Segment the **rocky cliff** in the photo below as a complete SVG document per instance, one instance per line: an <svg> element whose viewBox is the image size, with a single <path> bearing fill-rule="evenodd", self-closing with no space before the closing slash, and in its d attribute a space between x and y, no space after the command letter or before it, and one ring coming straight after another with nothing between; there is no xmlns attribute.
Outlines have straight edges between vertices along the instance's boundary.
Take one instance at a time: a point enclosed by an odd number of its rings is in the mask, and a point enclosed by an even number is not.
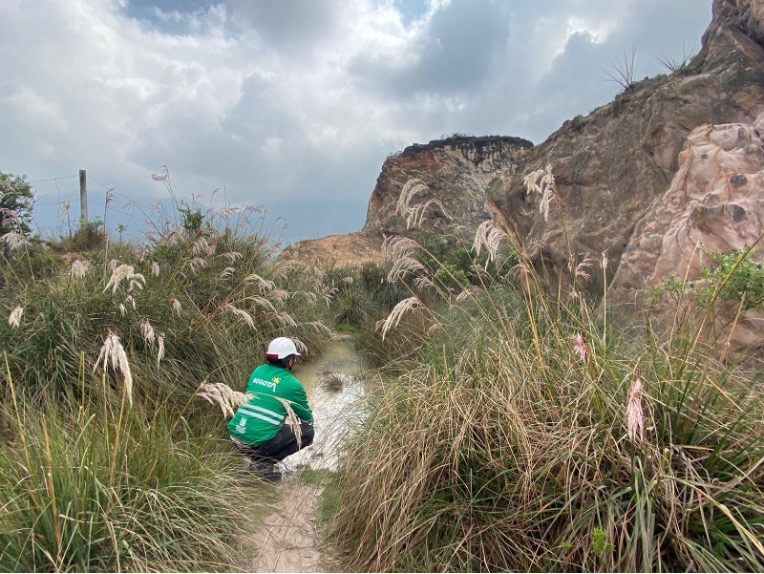
<svg viewBox="0 0 764 574"><path fill-rule="evenodd" d="M660 281L669 272L696 274L701 258L692 263L691 253L736 249L755 240L764 219L764 184L760 177L764 152L759 135L764 123L759 116L764 110L764 0L713 0L713 20L703 36L699 54L671 74L634 83L607 105L570 120L538 147L514 138L454 138L410 147L385 162L370 200L366 224L351 242L365 247L368 258L378 257L378 247L384 234L411 234L395 208L403 186L410 178L420 179L428 188L417 200L439 199L443 208L431 207L424 217L423 228L441 233L454 233L468 241L481 221L494 218L538 268L554 276L566 270L570 251L578 254L607 255L607 275L613 303L631 311L641 288ZM550 166L557 186L549 218L539 211L541 195L528 192L522 180L528 173ZM322 261L332 261L332 249L318 239L299 248L313 250Z"/></svg>
<svg viewBox="0 0 764 574"><path fill-rule="evenodd" d="M761 21L754 17L764 4L762 0L715 0L714 19L703 37L701 51L687 66L671 75L650 79L631 86L611 103L596 110L587 117L578 117L568 122L529 154L516 175L494 190L494 199L532 261L560 271L567 265L568 252L560 214L564 213L573 252L608 253L611 275L617 270L622 254L630 243L637 223L649 212L660 208L663 196L678 169L679 154L687 145L688 134L698 126L741 122L751 124L764 107L764 50L756 39L762 34ZM550 164L556 179L558 195L552 206L557 215L546 220L538 209L540 195L527 193L522 181L523 175L543 167Z"/></svg>
<svg viewBox="0 0 764 574"><path fill-rule="evenodd" d="M483 221L501 216L493 199L493 190L503 181L516 174L532 143L520 138L496 136L490 137L454 137L409 146L399 153L390 156L384 163L369 202L365 225L360 232L304 241L292 246L291 251L304 260L331 265L357 264L381 259L380 246L386 235L411 235L422 232L456 235L466 244L471 244L477 228ZM410 180L420 180L424 185L414 199L419 205L434 200L422 214L421 225L410 226L396 208L403 188Z"/></svg>

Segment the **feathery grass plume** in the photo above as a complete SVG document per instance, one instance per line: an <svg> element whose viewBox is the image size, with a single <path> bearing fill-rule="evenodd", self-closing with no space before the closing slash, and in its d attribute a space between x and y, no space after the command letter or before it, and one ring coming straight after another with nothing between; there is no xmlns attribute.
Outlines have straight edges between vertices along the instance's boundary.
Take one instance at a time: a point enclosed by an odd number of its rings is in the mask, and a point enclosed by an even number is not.
<svg viewBox="0 0 764 574"><path fill-rule="evenodd" d="M583 361L585 361L587 356L587 349L586 344L581 333L577 333L571 337L573 344L573 350L576 355Z"/></svg>
<svg viewBox="0 0 764 574"><path fill-rule="evenodd" d="M71 274L72 278L77 279L82 279L85 277L89 264L87 261L83 261L79 259L75 259L71 265Z"/></svg>
<svg viewBox="0 0 764 574"><path fill-rule="evenodd" d="M296 327L297 324L293 317L289 313L285 311L277 311L275 314L276 321L283 327Z"/></svg>
<svg viewBox="0 0 764 574"><path fill-rule="evenodd" d="M136 308L136 303L134 298L132 295L128 295L125 299L124 303L129 304L132 306L133 310L137 309Z"/></svg>
<svg viewBox="0 0 764 574"><path fill-rule="evenodd" d="M317 333L322 334L327 336L331 336L332 332L330 328L320 321L312 321L307 323L307 325L313 328Z"/></svg>
<svg viewBox="0 0 764 574"><path fill-rule="evenodd" d="M548 221L550 204L554 194L556 193L555 180L552 171L552 166L548 163L544 169L539 169L532 172L525 176L523 180L523 184L530 193L540 193L542 196L539 206L539 212L543 213L545 221Z"/></svg>
<svg viewBox="0 0 764 574"><path fill-rule="evenodd" d="M433 198L421 204L415 205L411 217L411 223L410 225L416 228L420 227L423 221L425 212L429 206L434 205L438 206L446 218L450 220L452 219L446 210L443 204L438 200ZM409 228L409 222L407 218L407 228Z"/></svg>
<svg viewBox="0 0 764 574"><path fill-rule="evenodd" d="M402 215L407 218L408 218L410 211L410 204L414 196L421 191L425 191L428 190L428 186L420 179L416 178L412 178L405 183L399 196L396 206L396 215Z"/></svg>
<svg viewBox="0 0 764 574"><path fill-rule="evenodd" d="M412 200L417 193L428 190L428 186L420 179L415 178L410 180L403 186L396 205L396 215L400 215L404 217L407 229L420 226L423 220L426 209L431 205L437 205L448 219L451 219L442 203L436 199L431 199L419 204L412 205Z"/></svg>
<svg viewBox="0 0 764 574"><path fill-rule="evenodd" d="M275 284L273 281L264 279L259 274L253 273L244 278L244 284L252 284L256 285L260 292L267 292L271 291L275 288Z"/></svg>
<svg viewBox="0 0 764 574"><path fill-rule="evenodd" d="M290 293L285 289L274 289L268 293L268 297L272 300L281 303L285 301L290 298Z"/></svg>
<svg viewBox="0 0 764 574"><path fill-rule="evenodd" d="M197 271L197 267L203 268L203 269L208 267L208 262L204 259L199 257L195 257L187 261L187 264L190 268L194 275Z"/></svg>
<svg viewBox="0 0 764 574"><path fill-rule="evenodd" d="M507 275L513 277L521 287L524 292L528 291L530 287L531 271L528 264L524 261L520 261L510 269Z"/></svg>
<svg viewBox="0 0 764 574"><path fill-rule="evenodd" d="M121 283L124 281L128 282L128 292L132 291L135 288L142 289L145 283L145 279L143 275L135 272L134 267L126 264L115 266L109 281L103 291L104 293L111 288L113 294L115 293Z"/></svg>
<svg viewBox="0 0 764 574"><path fill-rule="evenodd" d="M108 267L109 271L113 273L118 266L120 265L118 260L112 258L109 262Z"/></svg>
<svg viewBox="0 0 764 574"><path fill-rule="evenodd" d="M402 279L408 274L426 273L427 269L423 264L410 255L404 255L395 260L387 276L388 283L395 283L397 280Z"/></svg>
<svg viewBox="0 0 764 574"><path fill-rule="evenodd" d="M340 282L346 285L352 285L354 280L352 276L346 276L341 279Z"/></svg>
<svg viewBox="0 0 764 574"><path fill-rule="evenodd" d="M165 355L165 338L163 333L160 333L157 337L157 366L159 366L161 362Z"/></svg>
<svg viewBox="0 0 764 574"><path fill-rule="evenodd" d="M410 255L419 248L419 244L412 239L404 236L396 235L386 237L383 241L381 249L383 257L387 261L396 259L400 257Z"/></svg>
<svg viewBox="0 0 764 574"><path fill-rule="evenodd" d="M264 308L274 313L277 311L274 306L269 299L264 297L254 296L247 299L253 302L257 306Z"/></svg>
<svg viewBox="0 0 764 574"><path fill-rule="evenodd" d="M155 277L158 277L160 273L160 268L158 263L156 262L152 262L151 267L151 275Z"/></svg>
<svg viewBox="0 0 764 574"><path fill-rule="evenodd" d="M494 261L497 256L501 241L507 237L506 233L501 232L496 226L494 222L490 220L485 220L477 228L473 244L473 248L479 257L482 248L484 247L488 254L488 261Z"/></svg>
<svg viewBox="0 0 764 574"><path fill-rule="evenodd" d="M627 429L629 438L634 442L638 437L640 442L644 440L644 420L641 400L642 382L640 377L637 377L630 390L626 409Z"/></svg>
<svg viewBox="0 0 764 574"><path fill-rule="evenodd" d="M299 448L302 446L301 440L302 438L300 420L296 414L288 401L280 397L274 397L283 405L286 411L286 417L284 423L291 429L295 436Z"/></svg>
<svg viewBox="0 0 764 574"><path fill-rule="evenodd" d="M427 273L427 268L412 255L419 247L417 242L409 238L401 236L391 236L385 238L382 245L382 253L386 261L392 260L393 264L387 276L387 283L394 283L398 280L403 278L409 273Z"/></svg>
<svg viewBox="0 0 764 574"><path fill-rule="evenodd" d="M577 265L575 256L571 254L568 264L568 271L574 274L577 280L583 281L587 281L591 279L591 269L593 260L587 252L581 261Z"/></svg>
<svg viewBox="0 0 764 574"><path fill-rule="evenodd" d="M124 317L126 314L126 308L124 304L123 303L119 303L118 305L118 309L120 313L120 315Z"/></svg>
<svg viewBox="0 0 764 574"><path fill-rule="evenodd" d="M173 298L170 300L171 310L172 314L179 317L180 316L182 311L182 307L181 304L177 298Z"/></svg>
<svg viewBox="0 0 764 574"><path fill-rule="evenodd" d="M8 321L9 325L14 328L19 328L20 324L21 318L24 312L24 308L20 306L16 306L11 312L9 316Z"/></svg>
<svg viewBox="0 0 764 574"><path fill-rule="evenodd" d="M5 243L11 248L21 244L25 241L24 235L16 232L9 232L0 236L0 241Z"/></svg>
<svg viewBox="0 0 764 574"><path fill-rule="evenodd" d="M423 291L426 288L435 286L431 278L425 275L419 275L414 280L414 285L419 292Z"/></svg>
<svg viewBox="0 0 764 574"><path fill-rule="evenodd" d="M236 269L232 267L226 267L219 273L218 277L221 279L225 279L225 278L233 276L233 275L236 271Z"/></svg>
<svg viewBox="0 0 764 574"><path fill-rule="evenodd" d="M456 300L458 302L462 302L468 299L473 298L477 295L483 292L483 289L478 286L470 286L465 289L457 295Z"/></svg>
<svg viewBox="0 0 764 574"><path fill-rule="evenodd" d="M308 353L308 348L306 344L296 337L290 337L295 344L295 345L297 349L301 354L305 354Z"/></svg>
<svg viewBox="0 0 764 574"><path fill-rule="evenodd" d="M191 250L192 255L196 256L205 255L210 256L214 254L216 249L215 244L211 245L203 235L201 235L193 242Z"/></svg>
<svg viewBox="0 0 764 574"><path fill-rule="evenodd" d="M243 257L242 253L233 251L231 251L220 254L220 257L227 259L229 262L234 263Z"/></svg>
<svg viewBox="0 0 764 574"><path fill-rule="evenodd" d="M133 380L129 363L126 354L118 336L114 334L109 330L96 362L93 367L93 373L101 363L105 374L110 364L113 371L122 375L125 389L130 404L132 407L132 398Z"/></svg>
<svg viewBox="0 0 764 574"><path fill-rule="evenodd" d="M291 299L296 300L301 297L306 299L312 303L316 303L318 300L318 294L311 292L303 291L299 290L291 293Z"/></svg>
<svg viewBox="0 0 764 574"><path fill-rule="evenodd" d="M255 329L255 325L254 320L250 314L244 310L237 307L230 303L223 304L223 309L227 310L236 316L242 319L250 328Z"/></svg>
<svg viewBox="0 0 764 574"><path fill-rule="evenodd" d="M436 332L442 329L444 327L439 323L433 323L427 330L428 333L431 334Z"/></svg>
<svg viewBox="0 0 764 574"><path fill-rule="evenodd" d="M155 332L148 319L144 317L141 321L140 326L141 335L145 341L153 344L155 340Z"/></svg>
<svg viewBox="0 0 764 574"><path fill-rule="evenodd" d="M235 391L223 383L207 383L205 379L194 394L214 405L218 405L225 417L231 417L235 414L233 409L250 398L247 394Z"/></svg>
<svg viewBox="0 0 764 574"><path fill-rule="evenodd" d="M405 313L424 306L422 302L417 296L413 296L398 302L386 319L377 322L376 327L377 330L382 329L382 340L384 340L387 333L390 329L396 327Z"/></svg>

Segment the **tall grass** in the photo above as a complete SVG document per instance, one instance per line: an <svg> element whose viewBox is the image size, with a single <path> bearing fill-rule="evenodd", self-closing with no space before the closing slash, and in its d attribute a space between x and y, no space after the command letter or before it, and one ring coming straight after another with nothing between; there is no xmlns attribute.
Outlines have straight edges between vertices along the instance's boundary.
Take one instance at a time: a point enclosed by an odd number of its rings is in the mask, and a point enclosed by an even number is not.
<svg viewBox="0 0 764 574"><path fill-rule="evenodd" d="M236 562L238 528L259 502L239 486L238 459L213 407L193 395L202 383L221 383L242 391L250 371L260 362L266 341L277 335L293 336L305 355L318 354L329 333L323 323L332 293L321 271L281 258L278 248L243 221L254 210L228 207L216 213L180 206L175 221L161 213L147 231L147 242L140 246L101 244L96 252L61 253L36 242L15 249L0 265L0 332L3 362L0 380L0 570L137 571L183 571L230 570Z"/></svg>
<svg viewBox="0 0 764 574"><path fill-rule="evenodd" d="M78 412L51 406L41 411L22 407L19 413L5 413L22 425L13 429L16 438L0 446L0 568L4 571L173 571L228 570L236 558L237 509L235 501L245 498L242 487L235 482L231 459L218 441L206 437L170 413L150 415L141 409L130 410L120 424L116 413L103 403L92 403ZM149 426L144 422L149 415L153 420Z"/></svg>
<svg viewBox="0 0 764 574"><path fill-rule="evenodd" d="M702 342L691 324L675 326L671 338L649 324L642 327L598 319L580 288L593 272L573 262L570 279L547 290L527 263L518 263L507 286L469 290L457 298L444 293L440 304L417 308L397 328L387 323L387 338L378 335L378 345L395 347L396 377L382 380L370 398L370 416L346 451L337 480L339 499L331 537L344 550L348 569L360 571L719 571L761 571L764 567L764 406L760 368L738 366ZM643 439L627 416L627 404L638 379L642 385Z"/></svg>

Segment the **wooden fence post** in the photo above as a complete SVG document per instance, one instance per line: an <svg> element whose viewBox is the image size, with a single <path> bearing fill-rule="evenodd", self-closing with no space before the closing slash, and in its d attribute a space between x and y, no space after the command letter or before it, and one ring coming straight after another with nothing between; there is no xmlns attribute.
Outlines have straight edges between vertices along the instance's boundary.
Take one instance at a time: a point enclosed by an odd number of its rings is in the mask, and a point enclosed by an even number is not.
<svg viewBox="0 0 764 574"><path fill-rule="evenodd" d="M86 170L80 168L79 173L80 199L80 228L84 227L88 223L87 202L87 183Z"/></svg>

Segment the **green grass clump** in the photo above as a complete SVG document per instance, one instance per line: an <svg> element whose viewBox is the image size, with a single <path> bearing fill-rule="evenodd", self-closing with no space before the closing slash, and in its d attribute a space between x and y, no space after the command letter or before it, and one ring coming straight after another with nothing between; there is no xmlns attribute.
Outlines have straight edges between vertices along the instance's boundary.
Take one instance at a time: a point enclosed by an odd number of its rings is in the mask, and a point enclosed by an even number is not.
<svg viewBox="0 0 764 574"><path fill-rule="evenodd" d="M244 497L231 469L232 459L219 441L200 440L198 433L184 426L182 419L156 416L149 426L143 421L147 413L131 409L119 427L116 414L92 403L76 416L55 408L42 413L25 409L18 415L22 425L13 442L4 442L0 449L0 500L4 501L0 520L0 569L4 571L170 571L227 570L236 558L237 511L235 500Z"/></svg>

